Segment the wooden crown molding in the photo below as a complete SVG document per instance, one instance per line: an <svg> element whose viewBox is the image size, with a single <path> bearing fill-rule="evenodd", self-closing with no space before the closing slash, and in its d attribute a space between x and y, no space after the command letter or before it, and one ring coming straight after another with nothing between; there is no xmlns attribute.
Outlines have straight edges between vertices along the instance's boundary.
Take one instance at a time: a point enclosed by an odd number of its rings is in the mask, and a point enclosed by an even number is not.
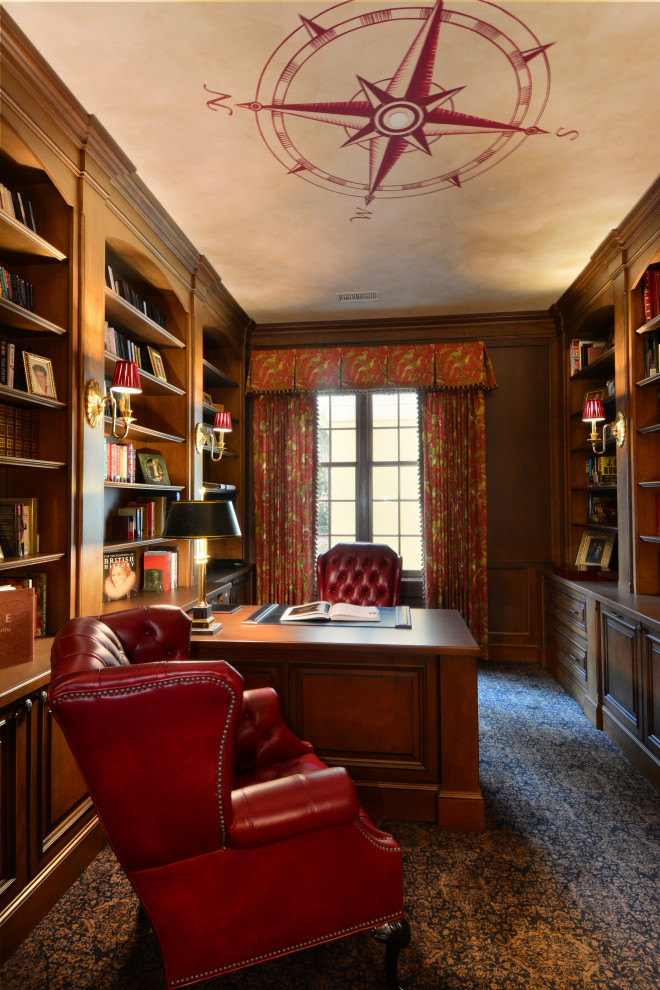
<svg viewBox="0 0 660 990"><path fill-rule="evenodd" d="M365 343L421 343L437 339L456 339L495 338L499 341L511 339L547 337L556 335L556 326L552 315L545 310L513 313L473 314L452 317L388 318L281 324L258 324L250 331L250 343L253 348L307 346L354 346L357 339Z"/></svg>
<svg viewBox="0 0 660 990"><path fill-rule="evenodd" d="M589 262L578 276L562 295L555 305L562 311L579 308L583 313L597 303L597 299L620 272L629 267L634 258L646 249L650 240L656 235L660 216L660 177L658 177L616 228L610 231L592 255ZM633 255L633 245L641 240L641 245L637 245Z"/></svg>

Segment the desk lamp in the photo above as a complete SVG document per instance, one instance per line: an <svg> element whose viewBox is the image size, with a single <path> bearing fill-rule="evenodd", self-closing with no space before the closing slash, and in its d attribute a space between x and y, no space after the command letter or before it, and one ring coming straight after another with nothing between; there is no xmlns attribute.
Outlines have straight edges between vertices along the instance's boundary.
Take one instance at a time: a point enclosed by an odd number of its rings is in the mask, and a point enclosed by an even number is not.
<svg viewBox="0 0 660 990"><path fill-rule="evenodd" d="M198 600L192 611L192 632L211 634L222 628L222 624L213 620L212 605L206 600L206 569L209 558L207 550L207 539L240 537L241 533L232 502L223 500L211 501L193 501L174 501L169 509L162 535L164 539L181 539L198 540L198 551L195 560L198 566Z"/></svg>

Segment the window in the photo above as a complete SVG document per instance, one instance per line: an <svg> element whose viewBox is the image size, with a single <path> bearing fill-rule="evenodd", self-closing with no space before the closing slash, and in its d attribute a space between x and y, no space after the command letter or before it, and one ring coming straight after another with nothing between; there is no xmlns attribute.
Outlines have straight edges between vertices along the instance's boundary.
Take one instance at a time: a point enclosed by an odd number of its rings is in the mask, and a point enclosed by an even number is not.
<svg viewBox="0 0 660 990"><path fill-rule="evenodd" d="M338 542L366 541L388 544L402 556L404 572L420 572L422 568L422 542L419 494L419 450L417 393L412 392L321 395L317 398L319 457L317 492L317 553L322 553Z"/></svg>

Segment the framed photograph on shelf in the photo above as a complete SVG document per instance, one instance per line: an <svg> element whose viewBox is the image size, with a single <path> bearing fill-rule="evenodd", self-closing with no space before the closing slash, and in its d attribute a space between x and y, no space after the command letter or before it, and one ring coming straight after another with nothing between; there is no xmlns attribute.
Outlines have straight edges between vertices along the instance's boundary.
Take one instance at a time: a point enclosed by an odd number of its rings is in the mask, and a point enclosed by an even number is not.
<svg viewBox="0 0 660 990"><path fill-rule="evenodd" d="M585 530L582 536L575 563L578 566L594 567L603 570L608 570L616 536L612 534L594 530Z"/></svg>
<svg viewBox="0 0 660 990"><path fill-rule="evenodd" d="M603 401L607 396L607 391L606 387L587 389L584 394L581 409L583 409L588 400L599 400Z"/></svg>
<svg viewBox="0 0 660 990"><path fill-rule="evenodd" d="M209 405L209 406L213 405L213 401L211 395L203 390L202 394L202 398L203 404Z"/></svg>
<svg viewBox="0 0 660 990"><path fill-rule="evenodd" d="M146 452L138 452L137 456L143 478L144 483L156 485L170 485L169 476L164 458L161 454Z"/></svg>
<svg viewBox="0 0 660 990"><path fill-rule="evenodd" d="M28 351L23 351L23 357L28 393L37 396L42 396L57 399L52 364L49 358L43 357Z"/></svg>
<svg viewBox="0 0 660 990"><path fill-rule="evenodd" d="M150 358L154 376L163 381L167 381L167 379L161 354L150 346L147 349Z"/></svg>

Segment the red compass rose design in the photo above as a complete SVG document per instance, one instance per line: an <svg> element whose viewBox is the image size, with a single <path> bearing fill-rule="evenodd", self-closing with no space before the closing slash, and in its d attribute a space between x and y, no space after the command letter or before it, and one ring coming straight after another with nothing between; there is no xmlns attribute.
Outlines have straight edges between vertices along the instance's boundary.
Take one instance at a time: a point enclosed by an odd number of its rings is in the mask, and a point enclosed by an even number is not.
<svg viewBox="0 0 660 990"><path fill-rule="evenodd" d="M551 44L543 45L519 19L485 0L449 7L442 1L429 6L382 7L351 1L331 7L311 20L300 15L302 25L285 39L262 71L255 101L239 105L255 111L261 135L275 157L292 173L321 187L347 195L363 196L367 205L377 198L419 195L459 186L500 162L531 136L548 133L537 126L549 95L550 77L546 51ZM313 101L306 94L348 87L352 79L341 78L331 56L342 46L342 63L353 62L359 90L345 99ZM329 163L319 159L318 124L331 125L333 141L320 144ZM461 70L469 81L448 89L440 80ZM393 46L401 48L398 65L383 66L384 51L391 52ZM489 115L467 112L478 101L503 112ZM358 148L361 156L341 159L336 150ZM370 76L357 68L363 64L374 67ZM336 141L336 128L342 129L347 139ZM331 172L344 163L343 175ZM421 165L424 158L433 160L433 165ZM368 152L368 177L363 155ZM484 92L484 71L489 83Z"/></svg>

